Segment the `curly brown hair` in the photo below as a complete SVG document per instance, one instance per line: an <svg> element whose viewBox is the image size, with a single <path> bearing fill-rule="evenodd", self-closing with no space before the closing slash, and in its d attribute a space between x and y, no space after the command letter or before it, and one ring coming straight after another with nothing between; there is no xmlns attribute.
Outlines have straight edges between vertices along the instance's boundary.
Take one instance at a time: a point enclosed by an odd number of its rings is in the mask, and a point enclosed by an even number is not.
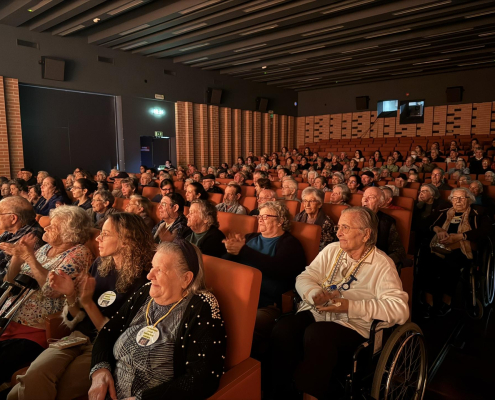
<svg viewBox="0 0 495 400"><path fill-rule="evenodd" d="M137 215L129 213L113 213L108 216L107 221L110 221L117 232L119 237L120 243L118 251L122 256L122 264L121 268L118 272L118 278L116 284L116 291L119 293L125 293L132 284L143 272L151 270L151 262L154 254L155 246L151 232L144 222L143 218ZM101 257L101 262L98 268L99 275L103 277L109 274L111 270L115 268L115 263L111 255L106 257Z"/></svg>

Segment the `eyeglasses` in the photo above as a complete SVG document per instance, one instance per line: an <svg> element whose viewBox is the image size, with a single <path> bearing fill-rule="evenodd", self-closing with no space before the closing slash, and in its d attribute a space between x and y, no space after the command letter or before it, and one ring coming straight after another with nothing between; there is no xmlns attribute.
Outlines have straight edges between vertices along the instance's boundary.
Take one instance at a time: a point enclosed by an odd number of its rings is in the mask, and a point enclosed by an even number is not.
<svg viewBox="0 0 495 400"><path fill-rule="evenodd" d="M304 204L308 203L306 204L312 204L319 203L319 201L317 200L302 200L302 203Z"/></svg>
<svg viewBox="0 0 495 400"><path fill-rule="evenodd" d="M99 202L103 202L103 200L92 199L91 203L92 201L92 203Z"/></svg>
<svg viewBox="0 0 495 400"><path fill-rule="evenodd" d="M278 216L277 215L273 215L266 214L262 215L258 215L256 216L260 221L260 219L264 221L266 221L269 217L278 218Z"/></svg>
<svg viewBox="0 0 495 400"><path fill-rule="evenodd" d="M72 189L72 190L79 189L83 189L80 187L73 186Z"/></svg>
<svg viewBox="0 0 495 400"><path fill-rule="evenodd" d="M159 207L163 207L164 208L172 204L165 202L160 202L159 205Z"/></svg>
<svg viewBox="0 0 495 400"><path fill-rule="evenodd" d="M456 197L452 197L450 198L454 201L465 201L463 200L467 199L467 197L463 197L455 196Z"/></svg>
<svg viewBox="0 0 495 400"><path fill-rule="evenodd" d="M111 235L105 232L102 232L102 234L101 232L99 236L98 234L97 240L99 237L102 241L106 239L107 238L112 237L115 235Z"/></svg>
<svg viewBox="0 0 495 400"><path fill-rule="evenodd" d="M334 232L338 232L340 230L345 234L350 233L348 232L352 229L363 229L361 228L356 228L345 225L335 225L333 229L334 229Z"/></svg>

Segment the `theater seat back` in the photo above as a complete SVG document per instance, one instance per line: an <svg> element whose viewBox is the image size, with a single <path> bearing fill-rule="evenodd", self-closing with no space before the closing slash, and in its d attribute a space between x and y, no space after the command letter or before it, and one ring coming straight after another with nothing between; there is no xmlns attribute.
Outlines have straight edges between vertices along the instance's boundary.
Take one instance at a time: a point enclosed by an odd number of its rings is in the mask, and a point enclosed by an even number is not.
<svg viewBox="0 0 495 400"><path fill-rule="evenodd" d="M362 200L363 194L355 193L350 195L350 199L348 200L348 204L352 206L362 206Z"/></svg>
<svg viewBox="0 0 495 400"><path fill-rule="evenodd" d="M152 203L152 207L150 212L150 216L153 220L156 225L161 219L159 215L159 203Z"/></svg>
<svg viewBox="0 0 495 400"><path fill-rule="evenodd" d="M338 224L342 211L349 207L346 205L336 205L327 203L323 203L323 210L326 215L329 216L334 224Z"/></svg>
<svg viewBox="0 0 495 400"><path fill-rule="evenodd" d="M125 209L130 200L129 199L119 198L115 198L115 201L113 207L121 212L125 212Z"/></svg>
<svg viewBox="0 0 495 400"><path fill-rule="evenodd" d="M241 187L241 196L244 197L252 197L256 196L255 187L253 186L248 186L244 185L242 186Z"/></svg>
<svg viewBox="0 0 495 400"><path fill-rule="evenodd" d="M257 218L253 216L236 214L224 212L219 212L217 213L219 225L219 229L226 235L239 233L243 236L249 233L257 232L258 228L258 222Z"/></svg>
<svg viewBox="0 0 495 400"><path fill-rule="evenodd" d="M407 210L412 211L413 211L414 205L414 201L412 198L408 197L397 196L393 198L392 204L399 206Z"/></svg>
<svg viewBox="0 0 495 400"><path fill-rule="evenodd" d="M95 239L100 235L101 231L100 230L95 228L91 228L91 234L90 238L85 244L85 245L91 252L94 256L96 258L100 257L99 249L99 245L97 240Z"/></svg>
<svg viewBox="0 0 495 400"><path fill-rule="evenodd" d="M381 209L380 209L383 212L389 215L395 219L396 223L397 230L401 241L404 247L407 255L408 252L410 236L412 219L412 211L406 210Z"/></svg>
<svg viewBox="0 0 495 400"><path fill-rule="evenodd" d="M399 189L400 193L400 196L405 197L409 197L415 200L418 198L418 189L408 188L401 188Z"/></svg>
<svg viewBox="0 0 495 400"><path fill-rule="evenodd" d="M287 200L283 202L286 206L288 208L290 217L291 220L295 218L295 217L301 210L301 203L295 200Z"/></svg>
<svg viewBox="0 0 495 400"><path fill-rule="evenodd" d="M41 216L38 222L39 224L43 229L50 224L50 217L48 216Z"/></svg>
<svg viewBox="0 0 495 400"><path fill-rule="evenodd" d="M307 263L308 266L319 253L319 247L321 235L321 227L318 225L309 224L305 223L292 221L291 224L291 229L290 233L299 240L304 249L305 254Z"/></svg>
<svg viewBox="0 0 495 400"><path fill-rule="evenodd" d="M223 194L219 193L208 193L208 200L214 204L215 205L219 204L221 203L223 198Z"/></svg>
<svg viewBox="0 0 495 400"><path fill-rule="evenodd" d="M142 189L142 196L147 198L150 200L151 200L158 194L160 194L160 189L157 187L149 187L147 186Z"/></svg>
<svg viewBox="0 0 495 400"><path fill-rule="evenodd" d="M209 256L203 255L206 286L211 289L218 301L225 326L227 337L227 348L225 365L228 370L243 361L250 356L253 335L261 283L261 272L257 269L229 261Z"/></svg>
<svg viewBox="0 0 495 400"><path fill-rule="evenodd" d="M242 206L246 208L248 214L253 210L257 208L257 201L256 197L241 197L239 201L239 202Z"/></svg>

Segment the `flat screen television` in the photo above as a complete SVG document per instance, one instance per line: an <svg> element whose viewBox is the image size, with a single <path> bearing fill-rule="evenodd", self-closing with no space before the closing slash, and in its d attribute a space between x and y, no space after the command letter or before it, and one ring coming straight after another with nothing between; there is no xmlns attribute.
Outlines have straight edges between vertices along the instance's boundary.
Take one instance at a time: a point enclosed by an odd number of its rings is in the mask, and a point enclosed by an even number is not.
<svg viewBox="0 0 495 400"><path fill-rule="evenodd" d="M381 101L378 101L377 106L377 118L394 117L398 116L397 115L397 111L399 107L399 101L397 100L385 100Z"/></svg>

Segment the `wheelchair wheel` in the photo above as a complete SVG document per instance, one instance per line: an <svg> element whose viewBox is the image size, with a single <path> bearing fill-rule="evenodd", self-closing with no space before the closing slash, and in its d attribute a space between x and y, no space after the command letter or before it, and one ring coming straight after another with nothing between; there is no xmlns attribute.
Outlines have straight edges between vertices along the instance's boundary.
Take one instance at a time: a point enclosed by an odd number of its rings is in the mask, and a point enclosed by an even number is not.
<svg viewBox="0 0 495 400"><path fill-rule="evenodd" d="M480 320L483 316L483 312L484 308L481 301L478 299L476 299L476 305L472 306L474 305L467 304L466 309L467 313L469 317L475 320Z"/></svg>
<svg viewBox="0 0 495 400"><path fill-rule="evenodd" d="M427 377L427 357L423 334L420 328L415 324L410 322L395 329L387 341L381 354L374 375L371 395L375 400L410 399L420 400L423 398Z"/></svg>
<svg viewBox="0 0 495 400"><path fill-rule="evenodd" d="M481 262L479 274L479 285L481 301L483 306L486 307L492 303L494 299L495 295L495 262L494 251L493 246L491 240L489 240L481 258Z"/></svg>

